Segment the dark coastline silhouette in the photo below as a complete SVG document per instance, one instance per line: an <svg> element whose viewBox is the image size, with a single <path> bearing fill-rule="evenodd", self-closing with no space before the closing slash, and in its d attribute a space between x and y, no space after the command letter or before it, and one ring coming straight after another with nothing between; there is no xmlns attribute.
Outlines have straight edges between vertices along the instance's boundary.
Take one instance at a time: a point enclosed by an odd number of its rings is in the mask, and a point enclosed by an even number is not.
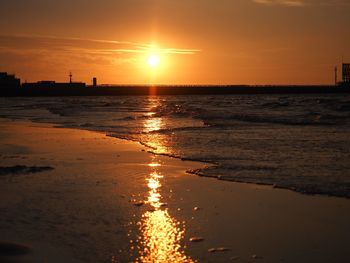
<svg viewBox="0 0 350 263"><path fill-rule="evenodd" d="M236 94L314 94L337 93L350 93L349 71L344 69L348 64L343 64L343 81L333 85L100 85L96 85L96 78L94 78L92 86L88 86L84 83L80 82L72 82L70 73L70 82L66 83L58 83L54 81L41 81L34 83L26 83L20 84L20 80L13 75L9 75L6 73L0 73L0 97L19 97L42 96L116 96L139 95L213 95Z"/></svg>
<svg viewBox="0 0 350 263"><path fill-rule="evenodd" d="M350 89L349 85L329 86L263 86L232 85L228 86L147 86L126 85L120 86L113 86L81 87L79 86L75 87L68 83L68 84L57 87L35 87L29 88L24 85L22 87L12 88L0 87L0 96L4 97L51 96L117 96L140 95L213 95L236 94L309 94L342 93L350 93Z"/></svg>

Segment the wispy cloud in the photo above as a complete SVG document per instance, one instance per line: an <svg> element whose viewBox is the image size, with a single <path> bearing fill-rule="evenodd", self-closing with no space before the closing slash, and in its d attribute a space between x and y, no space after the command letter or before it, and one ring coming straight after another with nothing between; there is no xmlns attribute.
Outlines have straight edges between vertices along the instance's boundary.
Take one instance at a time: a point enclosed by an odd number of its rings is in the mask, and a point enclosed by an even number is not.
<svg viewBox="0 0 350 263"><path fill-rule="evenodd" d="M303 6L305 5L305 1L301 0L253 0L255 3L267 5L280 5L291 6L298 7Z"/></svg>
<svg viewBox="0 0 350 263"><path fill-rule="evenodd" d="M15 72L26 79L47 79L45 78L57 79L66 74L67 70L71 70L88 80L90 76L90 72L103 72L103 75L108 75L111 81L115 81L116 76L123 76L123 81L135 82L132 76L146 65L145 60L148 54L155 52L166 55L171 55L190 56L201 51L200 49L168 47L159 47L152 44L139 42L121 41L94 39L75 38L51 36L29 35L0 35L0 70Z"/></svg>
<svg viewBox="0 0 350 263"><path fill-rule="evenodd" d="M349 0L254 0L252 1L258 4L271 5L280 5L294 7L315 6L350 6L350 4Z"/></svg>
<svg viewBox="0 0 350 263"><path fill-rule="evenodd" d="M155 46L152 44L137 42L121 41L81 38L73 38L52 36L30 35L0 35L0 48L9 48L13 50L17 48L24 49L32 49L51 50L71 52L76 52L80 51L85 53L94 54L102 54L107 55L127 53L148 53L152 51L156 51L160 53L169 54L178 54L189 55L197 53L201 51L200 49L180 48L167 47L165 48Z"/></svg>

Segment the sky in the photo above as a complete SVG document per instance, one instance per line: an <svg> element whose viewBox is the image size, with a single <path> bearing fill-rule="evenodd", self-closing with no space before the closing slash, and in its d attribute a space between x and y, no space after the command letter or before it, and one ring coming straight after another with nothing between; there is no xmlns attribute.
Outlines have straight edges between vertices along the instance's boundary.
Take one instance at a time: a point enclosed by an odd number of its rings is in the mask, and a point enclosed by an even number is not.
<svg viewBox="0 0 350 263"><path fill-rule="evenodd" d="M325 84L334 83L334 68L337 64L340 72L341 61L350 62L350 0L59 0L0 0L0 70L14 73L24 81L30 82L44 80L68 81L69 72L72 72L74 81L83 81L90 84L93 77L97 77L99 84L266 84ZM153 68L147 63L148 57L153 54L159 57L160 64Z"/></svg>

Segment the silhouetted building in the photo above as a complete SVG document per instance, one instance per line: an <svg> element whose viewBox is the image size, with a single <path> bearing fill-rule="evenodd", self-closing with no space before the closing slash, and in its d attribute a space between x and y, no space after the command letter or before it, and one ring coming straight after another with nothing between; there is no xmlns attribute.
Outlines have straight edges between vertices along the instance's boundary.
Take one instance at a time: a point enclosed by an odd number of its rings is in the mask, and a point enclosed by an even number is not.
<svg viewBox="0 0 350 263"><path fill-rule="evenodd" d="M37 85L37 87L41 87L42 88L46 87L50 88L48 87L53 87L57 84L56 83L55 81L38 81L37 83L33 83Z"/></svg>
<svg viewBox="0 0 350 263"><path fill-rule="evenodd" d="M342 66L342 79L344 83L350 83L350 64L343 63Z"/></svg>
<svg viewBox="0 0 350 263"><path fill-rule="evenodd" d="M4 72L0 72L0 87L3 88L19 88L20 86L20 79L15 77L15 75L9 75L8 73Z"/></svg>
<svg viewBox="0 0 350 263"><path fill-rule="evenodd" d="M93 79L93 87L96 87L97 85L97 79L95 76Z"/></svg>
<svg viewBox="0 0 350 263"><path fill-rule="evenodd" d="M60 83L53 81L38 81L40 82L32 83L25 83L21 86L24 88L37 89L63 89L61 90L68 89L74 89L85 88L87 84L80 82Z"/></svg>

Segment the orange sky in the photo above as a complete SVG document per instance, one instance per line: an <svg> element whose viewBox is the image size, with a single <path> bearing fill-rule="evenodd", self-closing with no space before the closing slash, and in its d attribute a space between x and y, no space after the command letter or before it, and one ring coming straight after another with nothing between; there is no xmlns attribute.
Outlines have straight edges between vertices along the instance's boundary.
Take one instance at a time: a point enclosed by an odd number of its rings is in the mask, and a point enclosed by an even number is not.
<svg viewBox="0 0 350 263"><path fill-rule="evenodd" d="M150 82L165 84L326 84L334 82L334 66L341 63L342 58L350 62L350 0L178 0L46 0L1 0L0 19L0 70L15 73L24 81L50 80L67 81L69 72L72 71L74 80L91 83L92 77L96 76L99 83L130 84L146 84ZM150 53L158 53L161 60L158 68L152 69L147 65L147 59Z"/></svg>

